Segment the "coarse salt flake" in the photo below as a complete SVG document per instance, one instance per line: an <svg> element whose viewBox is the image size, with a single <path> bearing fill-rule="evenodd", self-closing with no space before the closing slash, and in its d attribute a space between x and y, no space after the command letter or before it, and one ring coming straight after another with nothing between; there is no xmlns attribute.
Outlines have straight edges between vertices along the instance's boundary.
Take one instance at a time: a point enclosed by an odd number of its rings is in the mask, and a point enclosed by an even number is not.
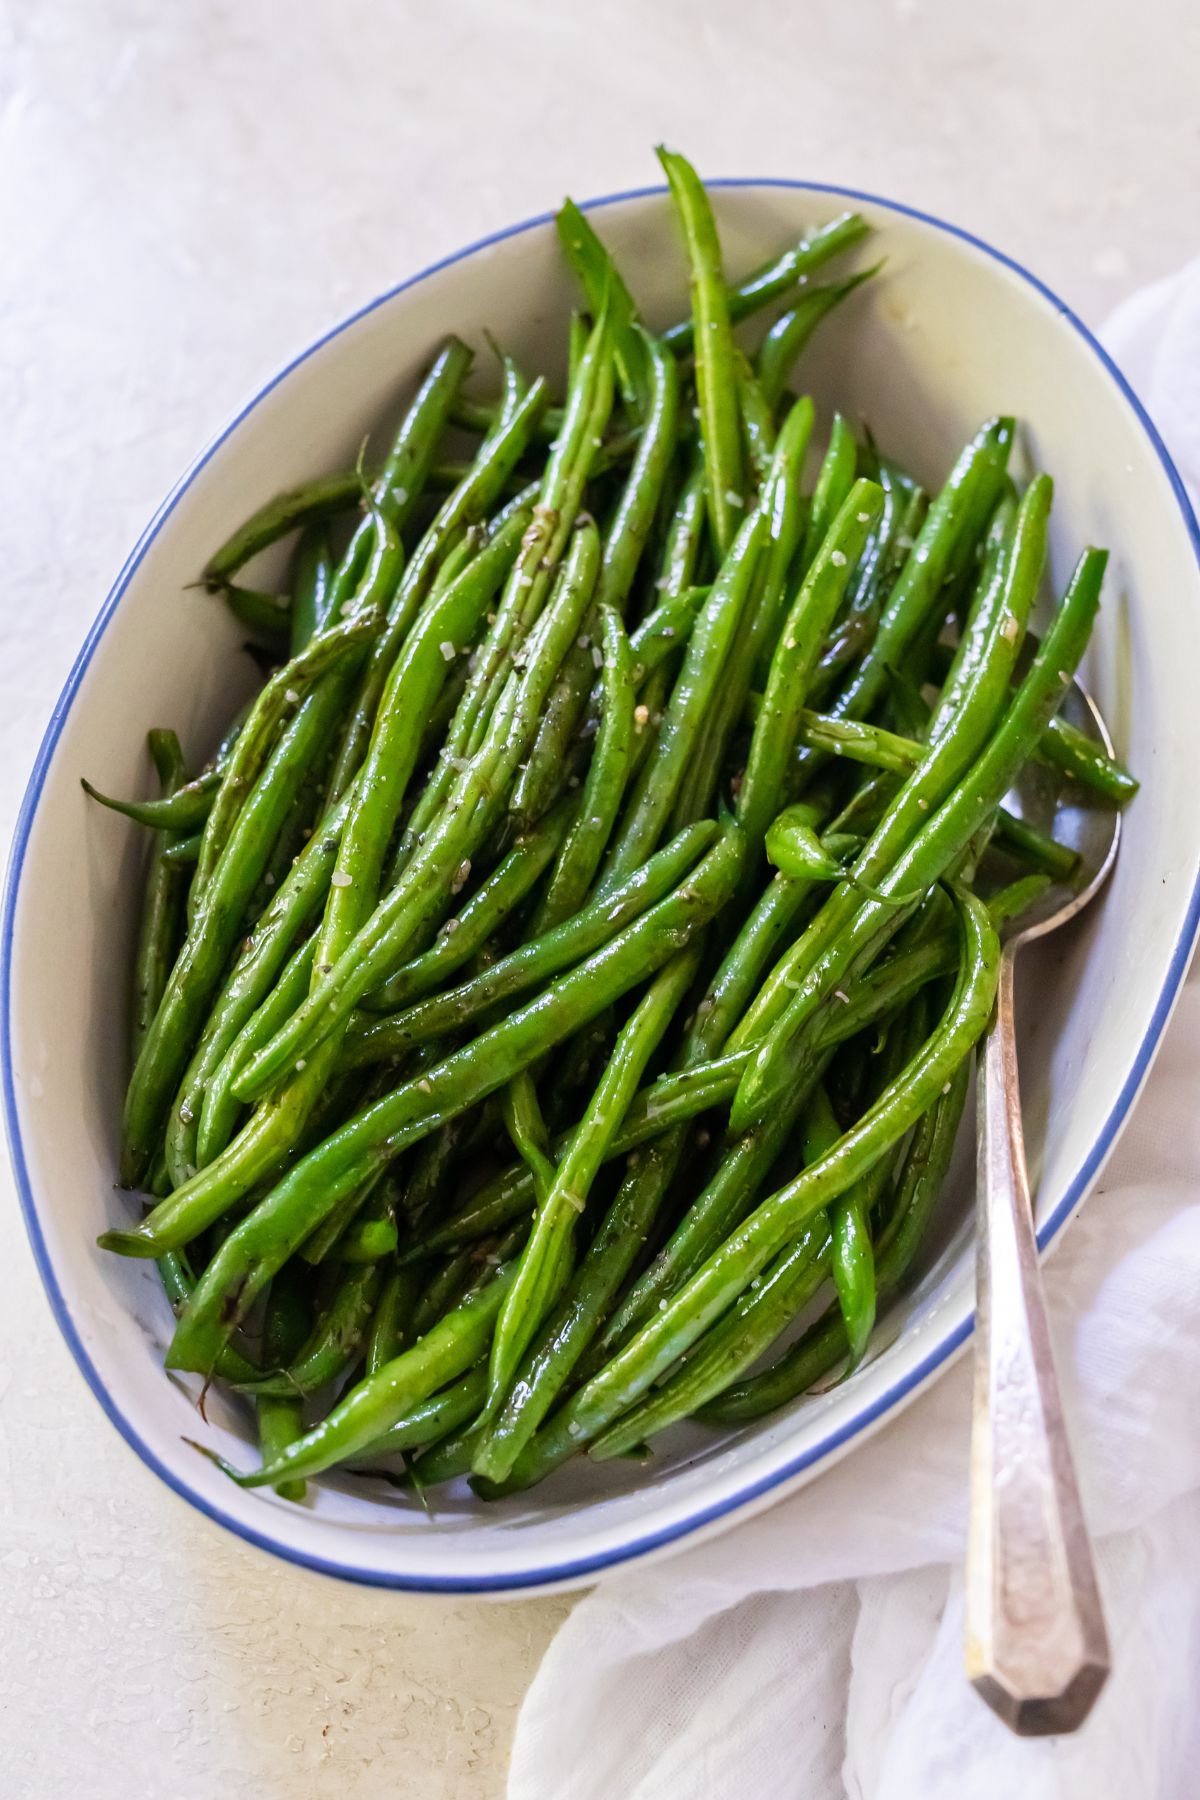
<svg viewBox="0 0 1200 1800"><path fill-rule="evenodd" d="M634 720L639 729L644 728L649 721L650 713L648 706L643 703L635 707L634 712Z"/></svg>
<svg viewBox="0 0 1200 1800"><path fill-rule="evenodd" d="M449 640L443 640L439 646L440 652L444 659L448 662L453 660L456 654L455 645Z"/></svg>
<svg viewBox="0 0 1200 1800"><path fill-rule="evenodd" d="M340 889L345 889L352 886L352 877L348 874L344 872L335 872L331 877L331 885Z"/></svg>
<svg viewBox="0 0 1200 1800"><path fill-rule="evenodd" d="M289 687L285 692L285 700L290 704L295 705L299 699L299 693L293 688Z"/></svg>
<svg viewBox="0 0 1200 1800"><path fill-rule="evenodd" d="M834 550L831 554L831 563L836 567L845 567L847 559L845 553L839 550Z"/></svg>

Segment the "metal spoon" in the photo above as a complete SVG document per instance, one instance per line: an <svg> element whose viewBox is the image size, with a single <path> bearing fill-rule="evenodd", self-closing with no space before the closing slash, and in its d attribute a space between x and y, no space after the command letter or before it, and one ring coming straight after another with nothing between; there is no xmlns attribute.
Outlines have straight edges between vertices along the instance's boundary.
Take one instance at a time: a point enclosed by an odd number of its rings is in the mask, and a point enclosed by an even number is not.
<svg viewBox="0 0 1200 1800"><path fill-rule="evenodd" d="M1056 806L1055 833L1080 853L1079 878L1073 887L1054 886L1010 927L1003 949L995 1017L979 1056L977 1083L977 1283L974 1392L966 1582L966 1666L969 1679L995 1712L1020 1736L1071 1732L1085 1720L1109 1672L1109 1647L1093 1560L1062 1412L1040 1280L1033 1214L1025 1161L1014 1028L1014 963L1019 948L1077 916L1103 886L1117 857L1121 816L1071 784L1051 797L1052 773L1032 762L1010 802L1033 822ZM1076 682L1064 701L1064 717L1113 748L1104 721L1091 699Z"/></svg>

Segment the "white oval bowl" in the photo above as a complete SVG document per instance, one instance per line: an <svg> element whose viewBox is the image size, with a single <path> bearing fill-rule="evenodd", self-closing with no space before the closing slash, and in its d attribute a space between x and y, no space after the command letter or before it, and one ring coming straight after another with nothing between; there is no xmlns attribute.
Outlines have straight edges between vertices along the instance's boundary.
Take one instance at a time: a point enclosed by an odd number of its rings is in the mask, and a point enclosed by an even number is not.
<svg viewBox="0 0 1200 1800"><path fill-rule="evenodd" d="M487 1507L458 1487L428 1517L412 1499L333 1479L313 1485L304 1507L238 1489L182 1441L195 1435L248 1464L249 1416L216 1395L202 1424L190 1385L166 1378L161 1362L173 1323L153 1265L99 1253L95 1235L129 1210L113 1184L126 1053L124 1018L141 849L136 830L83 797L81 774L109 792L136 792L145 780L145 730L171 723L193 753L209 748L247 681L238 628L218 604L190 586L214 545L278 488L352 462L365 430L392 414L439 339L454 330L478 345L487 326L530 367L560 369L571 288L548 216L501 233L412 278L337 327L277 375L198 459L160 509L127 562L76 662L41 745L19 820L8 878L0 983L6 1114L12 1155L33 1248L58 1322L100 1404L133 1448L179 1495L250 1542L314 1569L379 1586L482 1593L568 1586L728 1524L806 1481L912 1397L965 1341L972 1321L972 1245L966 1169L940 1213L912 1289L882 1323L880 1350L850 1381L756 1426L720 1435L684 1428L648 1466L579 1463L530 1494ZM816 223L854 205L879 229L866 254L886 254L886 269L825 323L802 371L821 408L865 416L882 446L933 484L986 415L1013 411L1024 423L1024 451L1057 479L1050 559L1058 586L1087 541L1113 550L1089 677L1123 753L1142 780L1113 882L1086 922L1042 954L1020 1046L1043 1245L1081 1202L1113 1145L1146 1073L1186 968L1200 909L1200 815L1193 776L1193 674L1200 665L1200 536L1177 474L1136 398L1083 325L1033 277L973 237L904 207L849 191L789 182L717 183L715 201L730 273L740 274ZM596 219L655 325L685 308L686 280L664 194L649 190L596 202Z"/></svg>

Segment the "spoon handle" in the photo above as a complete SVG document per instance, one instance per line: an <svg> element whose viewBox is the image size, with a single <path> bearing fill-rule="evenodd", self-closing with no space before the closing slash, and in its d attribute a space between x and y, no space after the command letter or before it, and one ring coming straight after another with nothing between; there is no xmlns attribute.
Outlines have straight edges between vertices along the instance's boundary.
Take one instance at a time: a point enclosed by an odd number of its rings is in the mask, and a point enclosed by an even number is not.
<svg viewBox="0 0 1200 1800"><path fill-rule="evenodd" d="M1085 1720L1109 1670L1109 1648L1095 1571L1062 1412L1042 1291L1024 1150L1013 1013L1013 945L1002 956L995 1020L983 1045L977 1079L977 1297L966 1589L966 1662L968 1677L989 1705L1020 1736L1073 1731Z"/></svg>

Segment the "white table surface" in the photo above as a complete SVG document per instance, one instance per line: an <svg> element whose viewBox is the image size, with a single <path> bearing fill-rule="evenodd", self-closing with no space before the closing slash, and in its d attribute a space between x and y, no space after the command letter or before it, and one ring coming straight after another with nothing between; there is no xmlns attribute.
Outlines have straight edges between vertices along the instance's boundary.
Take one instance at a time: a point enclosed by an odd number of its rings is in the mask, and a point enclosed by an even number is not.
<svg viewBox="0 0 1200 1800"><path fill-rule="evenodd" d="M280 361L353 306L450 249L559 201L655 180L651 146L662 137L688 151L705 173L802 175L886 192L973 228L1033 267L1092 322L1129 290L1194 255L1200 171L1200 25L1193 0L1148 0L1124 13L1078 0L1020 0L978 9L959 1L595 0L588 7L534 0L183 0L0 0L0 832L7 836L36 744L77 644L142 524L192 454ZM0 1787L10 1799L357 1800L500 1795L514 1710L567 1601L476 1605L375 1593L304 1575L228 1538L161 1488L106 1424L59 1339L32 1266L4 1168L0 1257Z"/></svg>

